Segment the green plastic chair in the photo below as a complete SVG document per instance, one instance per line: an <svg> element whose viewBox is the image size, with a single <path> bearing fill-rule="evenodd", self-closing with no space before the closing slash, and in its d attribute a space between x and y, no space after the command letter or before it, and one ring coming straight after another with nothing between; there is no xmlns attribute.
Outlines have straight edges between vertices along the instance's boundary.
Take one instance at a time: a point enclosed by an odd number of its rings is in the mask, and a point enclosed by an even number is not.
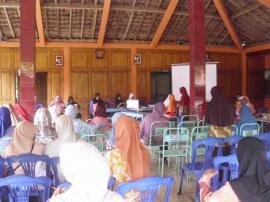
<svg viewBox="0 0 270 202"><path fill-rule="evenodd" d="M180 158L184 159L185 164L186 163L188 159L189 143L189 138L190 138L189 134L189 130L186 128L180 127L176 128L168 128L164 131L163 140L162 150L159 152L158 167L158 171L161 175L163 178L164 170L164 159L165 157L169 158L174 157L176 158L176 168L180 168L179 167ZM161 173L160 170L160 166L161 168Z"/></svg>

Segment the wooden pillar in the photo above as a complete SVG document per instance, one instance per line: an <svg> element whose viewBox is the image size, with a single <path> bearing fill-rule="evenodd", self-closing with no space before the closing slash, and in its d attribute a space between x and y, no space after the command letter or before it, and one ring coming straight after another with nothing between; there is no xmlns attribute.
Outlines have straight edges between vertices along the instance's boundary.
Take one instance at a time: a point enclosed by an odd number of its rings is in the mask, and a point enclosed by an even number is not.
<svg viewBox="0 0 270 202"><path fill-rule="evenodd" d="M32 115L34 115L34 111L36 103L35 79L35 37L36 15L35 17L36 10L35 6L36 0L20 0L20 11L21 15L20 20L20 75L19 98L19 103Z"/></svg>
<svg viewBox="0 0 270 202"><path fill-rule="evenodd" d="M64 55L64 100L68 100L67 99L70 95L71 91L70 90L70 82L71 84L70 79L70 49L68 47L64 47L64 51L63 49Z"/></svg>
<svg viewBox="0 0 270 202"><path fill-rule="evenodd" d="M135 96L136 98L137 94L137 66L134 62L134 57L136 53L137 49L135 48L131 48L130 61L131 67L130 82L131 82L130 85L130 92L132 92Z"/></svg>
<svg viewBox="0 0 270 202"><path fill-rule="evenodd" d="M247 95L247 56L245 50L242 50L242 95Z"/></svg>
<svg viewBox="0 0 270 202"><path fill-rule="evenodd" d="M205 99L205 37L204 10L204 0L189 0L189 25L190 57L190 113L197 114L198 105L202 103Z"/></svg>

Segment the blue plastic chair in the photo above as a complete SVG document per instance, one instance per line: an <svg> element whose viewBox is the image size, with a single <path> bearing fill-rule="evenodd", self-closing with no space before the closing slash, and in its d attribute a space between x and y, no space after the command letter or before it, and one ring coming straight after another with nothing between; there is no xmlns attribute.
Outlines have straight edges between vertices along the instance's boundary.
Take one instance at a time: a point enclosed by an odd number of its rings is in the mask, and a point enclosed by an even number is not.
<svg viewBox="0 0 270 202"><path fill-rule="evenodd" d="M213 159L214 169L218 171L223 171L222 181L220 183L219 180L219 175L217 175L213 178L212 183L213 189L216 190L218 189L226 183L224 182L230 181L234 179L237 179L239 174L239 163L235 154L227 156L220 156L216 157Z"/></svg>
<svg viewBox="0 0 270 202"><path fill-rule="evenodd" d="M61 189L65 191L66 191L71 187L71 183L67 182L63 183L57 186L57 188Z"/></svg>
<svg viewBox="0 0 270 202"><path fill-rule="evenodd" d="M223 138L223 144L226 143L229 145L230 145L231 149L230 150L230 154L235 154L236 152L237 146L239 142L243 137L239 135L234 135L229 137ZM223 153L222 154L223 156Z"/></svg>
<svg viewBox="0 0 270 202"><path fill-rule="evenodd" d="M262 133L264 134L257 135L256 138L258 138L263 141L268 151L270 148L270 133Z"/></svg>
<svg viewBox="0 0 270 202"><path fill-rule="evenodd" d="M162 186L166 186L166 193L165 197L164 202L169 202L169 199L174 179L172 176L164 178L160 177L149 177L134 181L119 184L117 188L117 192L123 197L125 197L125 194L132 190L139 191L140 195L140 202L155 202L158 196L159 191Z"/></svg>
<svg viewBox="0 0 270 202"><path fill-rule="evenodd" d="M14 175L15 171L16 170L13 170L18 168L18 166L20 166L22 167L25 174L25 175L33 177L37 176L36 175L35 170L37 162L40 162L45 163L46 167L46 177L51 177L50 166L50 160L48 156L46 155L25 154L21 154L23 155L9 157L6 159L9 167L9 171L11 175ZM15 167L15 169L13 164L17 165Z"/></svg>
<svg viewBox="0 0 270 202"><path fill-rule="evenodd" d="M239 134L238 127L235 125L230 126L232 127L232 135L239 135L238 132Z"/></svg>
<svg viewBox="0 0 270 202"><path fill-rule="evenodd" d="M195 197L196 200L200 199L199 198L199 188L198 181L206 169L213 168L213 157L215 148L218 148L218 155L220 155L221 151L221 146L223 142L224 141L220 138L206 138L208 139L197 140L192 143L192 156L191 163L188 163L182 166L180 175L181 175L179 190L178 194L181 194L184 177L187 173L190 173L194 175L196 180ZM204 148L204 152L203 159L199 161L196 160L198 156L197 152L202 150L202 148Z"/></svg>
<svg viewBox="0 0 270 202"><path fill-rule="evenodd" d="M0 187L0 198L0 202L2 201L1 199L3 199L7 197L8 195L8 191L7 187ZM3 178L4 177L5 161L0 155L0 178Z"/></svg>
<svg viewBox="0 0 270 202"><path fill-rule="evenodd" d="M51 165L53 173L52 172L53 176L52 183L54 187L58 187L60 183L58 168L58 166L60 162L59 157L52 157L54 158L50 158Z"/></svg>
<svg viewBox="0 0 270 202"><path fill-rule="evenodd" d="M0 187L4 187L7 186L9 190L9 201L20 202L29 202L30 192L38 186L38 189L42 189L43 191L39 193L39 198L41 202L46 202L49 198L49 193L51 182L50 178L45 177L41 177L35 178L36 177L23 176L14 175L4 178L0 179Z"/></svg>

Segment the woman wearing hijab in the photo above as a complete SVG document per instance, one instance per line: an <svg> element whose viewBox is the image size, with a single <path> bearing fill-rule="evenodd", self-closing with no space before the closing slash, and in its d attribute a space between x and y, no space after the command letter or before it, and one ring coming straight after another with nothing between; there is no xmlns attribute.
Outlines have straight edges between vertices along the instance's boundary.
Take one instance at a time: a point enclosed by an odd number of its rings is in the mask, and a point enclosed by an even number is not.
<svg viewBox="0 0 270 202"><path fill-rule="evenodd" d="M210 125L210 136L217 137L223 137L230 136L232 133L231 125L234 123L234 111L233 106L223 95L219 87L215 86L211 90L212 99L208 105L205 118L206 122Z"/></svg>
<svg viewBox="0 0 270 202"><path fill-rule="evenodd" d="M76 105L68 105L65 110L65 115L69 116L71 119L73 123L74 130L76 134L76 135L81 136L84 134L95 133L97 129L96 129L97 127L88 124L82 121L81 118L78 118L78 113L79 115L78 109Z"/></svg>
<svg viewBox="0 0 270 202"><path fill-rule="evenodd" d="M242 96L238 99L240 100L242 105L244 105L248 106L252 114L256 114L256 110L253 104L252 104L247 96Z"/></svg>
<svg viewBox="0 0 270 202"><path fill-rule="evenodd" d="M165 103L163 103L166 108L165 114L170 117L175 116L176 116L176 103L175 98L173 94L169 94L167 98L164 102Z"/></svg>
<svg viewBox="0 0 270 202"><path fill-rule="evenodd" d="M12 125L10 113L9 109L5 107L0 107L0 138L1 138L6 135L11 136L12 132L14 128L14 127L10 126Z"/></svg>
<svg viewBox="0 0 270 202"><path fill-rule="evenodd" d="M94 113L94 117L90 123L91 125L95 125L99 130L101 132L102 132L106 131L111 130L111 124L107 117L106 108L104 103L98 103L96 106Z"/></svg>
<svg viewBox="0 0 270 202"><path fill-rule="evenodd" d="M51 102L48 109L49 109L50 115L51 113L52 123L54 124L57 118L58 117L62 114L64 113L65 106L64 102L63 102L61 97L59 95L55 97Z"/></svg>
<svg viewBox="0 0 270 202"><path fill-rule="evenodd" d="M101 97L100 93L96 93L94 98L92 99L91 100L89 104L89 111L90 117L94 117L94 113L95 109L94 109L98 103L104 103L104 102L101 98Z"/></svg>
<svg viewBox="0 0 270 202"><path fill-rule="evenodd" d="M125 102L123 101L120 93L116 94L115 98L114 105L116 108L123 107L125 106Z"/></svg>
<svg viewBox="0 0 270 202"><path fill-rule="evenodd" d="M204 202L270 202L270 172L267 159L266 150L264 143L260 140L254 137L246 137L239 142L236 155L240 165L239 171L239 175L238 179L228 182L216 192L211 192L210 188L210 184L211 178L216 172L209 170L204 174L200 180L201 193L201 201Z"/></svg>
<svg viewBox="0 0 270 202"><path fill-rule="evenodd" d="M106 158L109 163L112 174L112 176L116 178L116 182L117 186L120 183L125 182L129 180L138 179L150 176L150 155L148 151L140 140L140 133L139 126L136 120L130 117L124 115L120 115L117 119L115 125L115 149L111 151L106 154Z"/></svg>
<svg viewBox="0 0 270 202"><path fill-rule="evenodd" d="M62 115L56 119L55 129L58 136L58 138L51 142L46 146L45 153L46 154L50 157L58 157L60 152L60 149L63 143L68 142L75 142L76 140L76 136L74 130L72 121L70 117L66 115Z"/></svg>
<svg viewBox="0 0 270 202"><path fill-rule="evenodd" d="M190 98L185 87L181 87L179 90L181 95L179 106L179 116L187 115L189 114L189 110Z"/></svg>
<svg viewBox="0 0 270 202"><path fill-rule="evenodd" d="M240 127L244 124L254 124L252 123L256 124L257 122L256 118L254 116L251 112L249 107L246 105L242 105L240 110L239 117L239 121L236 122L236 125L240 131ZM245 129L251 129L249 130L256 129L256 126L246 126Z"/></svg>
<svg viewBox="0 0 270 202"><path fill-rule="evenodd" d="M167 119L164 115L165 108L163 104L164 103L157 103L154 105L153 112L148 114L144 117L142 124L141 122L141 137L146 145L150 144L149 143L149 139L151 134L151 124L156 121L163 121L167 121ZM155 127L168 127L168 124L165 122L164 123L156 124L155 123ZM153 140L153 142L155 145L160 144L162 143L162 139L156 139L158 140ZM152 128L153 132L155 129L156 128Z"/></svg>
<svg viewBox="0 0 270 202"><path fill-rule="evenodd" d="M116 202L121 202L123 201L122 197L118 194L107 189L107 185L110 175L110 169L105 159L99 151L93 145L83 142L78 142L74 143L65 143L61 149L60 154L60 165L64 175L67 180L71 183L71 187L65 192L57 195L55 193L49 202Z"/></svg>
<svg viewBox="0 0 270 202"><path fill-rule="evenodd" d="M34 124L31 123L27 121L21 121L16 127L14 131L10 145L6 148L4 156L6 158L12 156L17 156L23 154L35 154L40 155L44 154L44 146L41 144L35 142L35 136L37 132L37 129ZM23 173L22 168L18 167L18 170L15 171L16 174L21 174ZM42 167L42 171L37 171L37 176L43 175L44 173L45 171ZM39 174L39 173L43 173L43 174Z"/></svg>
<svg viewBox="0 0 270 202"><path fill-rule="evenodd" d="M77 106L78 109L80 109L80 105L76 102L74 100L73 96L69 96L67 102L67 107L69 105L73 105Z"/></svg>
<svg viewBox="0 0 270 202"><path fill-rule="evenodd" d="M17 102L14 106L14 109L17 116L22 120L23 120L27 121L32 122L32 118L33 119L31 115L27 112L25 108L24 108L19 104Z"/></svg>
<svg viewBox="0 0 270 202"><path fill-rule="evenodd" d="M34 117L34 123L36 126L38 130L37 136L38 142L45 143L46 143L50 140L47 140L48 137L52 137L56 136L56 133L53 127L50 113L46 108L42 107L37 110Z"/></svg>

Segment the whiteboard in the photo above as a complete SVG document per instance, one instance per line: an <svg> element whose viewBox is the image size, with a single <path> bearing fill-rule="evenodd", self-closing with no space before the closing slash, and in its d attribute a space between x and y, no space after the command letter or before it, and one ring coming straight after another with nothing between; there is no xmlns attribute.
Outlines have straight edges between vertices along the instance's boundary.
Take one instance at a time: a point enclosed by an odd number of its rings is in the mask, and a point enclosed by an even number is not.
<svg viewBox="0 0 270 202"><path fill-rule="evenodd" d="M184 87L186 87L188 93L190 96L190 64L188 63L185 63L181 64L172 64L171 66L172 72L171 70L172 76L172 92L174 95L176 100L179 101L180 99L180 95L179 88L183 86ZM206 94L205 98L208 103L210 101L212 97L210 92L212 87L216 86L217 84L217 63L215 62L209 62L211 63L206 63L206 88L205 90Z"/></svg>

